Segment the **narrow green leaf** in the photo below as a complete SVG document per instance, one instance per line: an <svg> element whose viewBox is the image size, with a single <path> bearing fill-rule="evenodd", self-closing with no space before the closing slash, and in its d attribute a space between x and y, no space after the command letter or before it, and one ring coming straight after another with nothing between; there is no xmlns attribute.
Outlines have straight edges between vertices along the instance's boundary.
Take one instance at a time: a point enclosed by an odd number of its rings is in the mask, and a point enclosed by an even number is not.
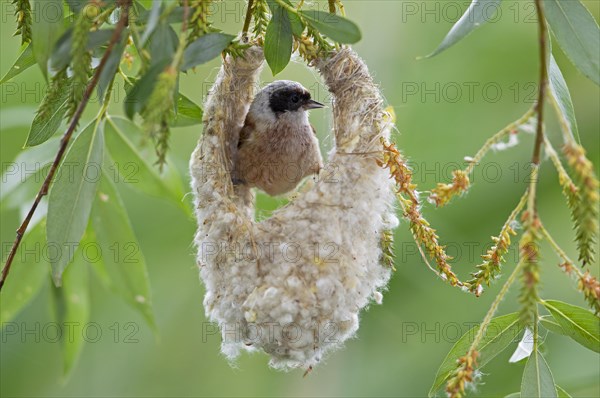
<svg viewBox="0 0 600 398"><path fill-rule="evenodd" d="M550 55L548 69L550 91L561 113L559 117L562 118L569 129L571 136L575 137L579 137L575 113L570 94L567 84L557 63L553 55Z"/></svg>
<svg viewBox="0 0 600 398"><path fill-rule="evenodd" d="M22 183L19 184L17 188L5 195L0 203L0 211L15 210L19 210L19 219L24 219L30 209L35 197L39 190L41 182L43 178L39 177L43 174L35 173L36 177L24 179ZM47 202L42 201L34 214L33 218L29 224L29 228L37 224L47 214ZM48 169L45 167L44 172Z"/></svg>
<svg viewBox="0 0 600 398"><path fill-rule="evenodd" d="M0 211L13 210L18 209L21 214L21 218L25 217L46 175L46 171L56 154L59 138L55 137L50 139L47 143L36 147L27 148L21 151L13 161L3 163L2 182L0 190ZM25 122L21 126L26 128L31 122L30 117L35 110L28 110L24 115L20 108L10 108L10 115L3 115L5 111L0 111L0 119L4 128L10 125L20 125L11 122L10 118L15 117L21 118ZM47 202L42 201L29 225L31 229L46 216L47 210Z"/></svg>
<svg viewBox="0 0 600 398"><path fill-rule="evenodd" d="M64 116L67 110L67 104L71 90L71 80L67 78L65 73L54 77L51 82L46 95L31 125L25 144L26 147L39 145L47 141L57 131L61 124ZM56 80L61 77L60 81Z"/></svg>
<svg viewBox="0 0 600 398"><path fill-rule="evenodd" d="M478 366L483 367L517 338L523 329L523 325L519 321L519 313L513 313L494 318L490 323L486 332L479 346L476 348L479 353L478 360ZM480 326L479 325L472 328L459 339L451 349L442 363L436 374L435 380L429 392L429 397L434 396L437 391L442 387L448 378L456 368L458 359L467 353Z"/></svg>
<svg viewBox="0 0 600 398"><path fill-rule="evenodd" d="M151 327L155 328L154 317L152 309L149 282L145 260L128 218L126 209L109 175L105 173L101 180L92 212L92 223L102 255L101 262L95 264L95 268L104 268L105 280L110 280L111 288L142 315Z"/></svg>
<svg viewBox="0 0 600 398"><path fill-rule="evenodd" d="M129 119L132 119L135 114L141 112L153 91L159 75L166 67L171 62L168 60L163 60L163 61L150 67L146 73L138 80L134 84L128 91L125 99L124 106L125 113Z"/></svg>
<svg viewBox="0 0 600 398"><path fill-rule="evenodd" d="M55 44L64 31L63 12L62 0L35 0L33 6L32 43L34 56L45 78L47 79L48 73L48 62Z"/></svg>
<svg viewBox="0 0 600 398"><path fill-rule="evenodd" d="M565 391L564 389L557 385L555 385L558 394L558 398L572 398L570 394Z"/></svg>
<svg viewBox="0 0 600 398"><path fill-rule="evenodd" d="M559 301L551 300L541 302L551 314L556 321L562 328L566 335L585 347L596 352L600 352L600 318L595 315L586 309Z"/></svg>
<svg viewBox="0 0 600 398"><path fill-rule="evenodd" d="M180 91L179 93L180 74L177 74L176 81L175 79L175 84L172 95L173 96L172 119L174 119L177 117L178 107L178 102Z"/></svg>
<svg viewBox="0 0 600 398"><path fill-rule="evenodd" d="M88 323L90 315L90 306L88 265L86 259L86 255L82 249L86 248L91 242L84 237L79 248L76 252L72 262L65 271L63 277L63 286L58 291L63 317L59 320L59 324L66 326L61 340L63 353L63 376L66 380L74 368L80 356L84 344L83 329Z"/></svg>
<svg viewBox="0 0 600 398"><path fill-rule="evenodd" d="M353 22L341 16L325 12L313 10L308 10L299 12L308 24L312 27L336 42L344 44L352 44L358 42L361 38L361 32L357 25Z"/></svg>
<svg viewBox="0 0 600 398"><path fill-rule="evenodd" d="M287 13L290 21L292 33L296 36L300 37L304 31L305 25L297 14L292 12L288 10ZM291 2L290 0L282 0L291 7L296 8ZM268 1L270 7L273 8L273 5L278 5L272 1Z"/></svg>
<svg viewBox="0 0 600 398"><path fill-rule="evenodd" d="M70 64L71 58L72 36L73 30L69 29L59 38L52 52L50 60L50 65L53 70L61 70ZM103 29L95 31L89 33L86 49L90 51L98 49L99 47L108 42L114 33L114 29Z"/></svg>
<svg viewBox="0 0 600 398"><path fill-rule="evenodd" d="M546 18L561 48L569 58L574 65L586 76L600 86L600 30L596 22L593 17L584 5L578 0L544 0L544 9Z"/></svg>
<svg viewBox="0 0 600 398"><path fill-rule="evenodd" d="M172 61L178 45L179 40L177 34L173 29L166 21L162 21L156 28L147 45L151 58L151 65L161 64L165 61Z"/></svg>
<svg viewBox="0 0 600 398"><path fill-rule="evenodd" d="M108 58L105 66L100 75L97 88L98 94L101 101L104 102L107 88L113 79L119 67L127 42L129 36L129 32L125 30L120 40L115 46Z"/></svg>
<svg viewBox="0 0 600 398"><path fill-rule="evenodd" d="M48 140L58 129L67 110L67 103L69 92L65 90L65 95L60 101L56 103L52 111L47 118L43 118L36 116L30 129L25 146L36 146Z"/></svg>
<svg viewBox="0 0 600 398"><path fill-rule="evenodd" d="M13 78L29 68L36 63L36 59L33 52L33 48L31 44L28 44L27 46L21 53L13 65L0 81L0 85L11 80Z"/></svg>
<svg viewBox="0 0 600 398"><path fill-rule="evenodd" d="M25 149L20 152L13 162L6 164L2 177L2 189L0 189L0 201L4 202L10 194L16 190L20 189L24 182L31 178L35 179L35 184L39 187L43 180L39 174L45 166L52 162L58 149L59 138L57 137L49 140L42 145Z"/></svg>
<svg viewBox="0 0 600 398"><path fill-rule="evenodd" d="M143 139L143 134L139 126L127 119L116 116L111 116L107 119L106 128L106 144L116 167L125 183L136 189L149 195L169 198L178 206L182 206L183 190L179 177L165 170L163 175L159 175L157 169L147 160L152 158L143 151L138 143Z"/></svg>
<svg viewBox="0 0 600 398"><path fill-rule="evenodd" d="M176 115L174 111L169 112L168 124L172 127L184 127L201 124L203 116L203 112L202 108L187 97L176 90L175 89L177 99L174 108L178 111ZM126 101L126 113L131 112L135 113L140 112L144 105L147 98L142 95L141 91L148 90L155 85L152 82L145 85L146 89L142 88L140 80L133 77L128 77L129 83L125 82L125 90L130 99ZM142 90L138 93L132 91L134 90ZM135 88L139 83L140 87Z"/></svg>
<svg viewBox="0 0 600 398"><path fill-rule="evenodd" d="M178 111L177 114L169 124L173 127L184 127L201 124L203 116L203 111L201 107L193 102L187 97L180 93L177 100L177 107Z"/></svg>
<svg viewBox="0 0 600 398"><path fill-rule="evenodd" d="M51 258L52 272L54 281L57 286L61 285L62 273L73 256L74 248L79 242L87 226L98 182L100 178L104 144L103 131L103 122L92 121L76 138L67 153L49 193L47 230L48 244L56 248L56 253Z"/></svg>
<svg viewBox="0 0 600 398"><path fill-rule="evenodd" d="M562 328L553 318L553 317L548 315L544 315L539 318L541 325L547 330L556 334L562 335L566 335L565 331Z"/></svg>
<svg viewBox="0 0 600 398"><path fill-rule="evenodd" d="M199 65L207 62L220 55L224 49L228 46L235 37L231 35L217 32L216 32L203 35L188 45L184 52L182 64L180 70L185 71Z"/></svg>
<svg viewBox="0 0 600 398"><path fill-rule="evenodd" d="M529 357L525 366L522 379L520 396L523 398L530 398L534 397L539 398L548 398L557 397L557 392L552 374L545 360L539 351L534 350L530 357Z"/></svg>
<svg viewBox="0 0 600 398"><path fill-rule="evenodd" d="M147 24L143 34L140 40L140 45L144 46L146 42L152 34L156 28L158 24L160 17L162 5L162 0L153 0L151 12L145 11L142 13L136 22L146 22ZM147 13L147 18L144 19L144 17Z"/></svg>
<svg viewBox="0 0 600 398"><path fill-rule="evenodd" d="M516 392L505 396L504 398L520 398L520 392Z"/></svg>
<svg viewBox="0 0 600 398"><path fill-rule="evenodd" d="M9 278L0 293L0 324L2 328L9 327L6 323L11 321L24 308L29 304L38 293L44 284L49 273L49 267L43 256L43 250L45 243L45 223L40 223L26 233L14 259Z"/></svg>
<svg viewBox="0 0 600 398"><path fill-rule="evenodd" d="M287 11L287 13L290 23L292 34L298 37L300 37L301 36L305 28L305 26L301 19L300 19L298 15L290 11Z"/></svg>
<svg viewBox="0 0 600 398"><path fill-rule="evenodd" d="M271 5L273 15L267 27L265 36L264 49L265 58L273 74L276 75L286 67L290 60L292 51L293 39L290 21L286 10L279 6Z"/></svg>
<svg viewBox="0 0 600 398"><path fill-rule="evenodd" d="M449 32L435 51L426 57L432 57L442 52L458 42L469 34L474 30L485 23L493 17L495 13L500 7L501 0L472 0L472 1L469 7L459 20L455 23Z"/></svg>

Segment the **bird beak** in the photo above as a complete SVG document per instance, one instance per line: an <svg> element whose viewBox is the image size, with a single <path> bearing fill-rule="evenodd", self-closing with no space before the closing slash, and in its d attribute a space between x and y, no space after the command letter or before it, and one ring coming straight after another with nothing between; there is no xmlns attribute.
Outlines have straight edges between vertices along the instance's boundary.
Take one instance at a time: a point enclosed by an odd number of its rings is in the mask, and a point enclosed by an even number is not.
<svg viewBox="0 0 600 398"><path fill-rule="evenodd" d="M311 99L312 100L308 100L303 107L305 110L316 109L325 107L325 105Z"/></svg>

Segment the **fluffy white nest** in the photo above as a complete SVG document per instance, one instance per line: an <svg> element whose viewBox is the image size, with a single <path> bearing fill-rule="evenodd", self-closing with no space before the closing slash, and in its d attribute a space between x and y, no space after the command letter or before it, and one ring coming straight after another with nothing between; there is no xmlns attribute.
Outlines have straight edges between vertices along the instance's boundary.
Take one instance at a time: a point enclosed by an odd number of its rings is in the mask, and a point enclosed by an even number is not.
<svg viewBox="0 0 600 398"><path fill-rule="evenodd" d="M244 58L226 58L205 104L204 132L192 156L190 165L198 228L195 239L198 249L197 261L206 290L204 305L208 318L219 324L222 334L222 352L230 359L237 357L242 349L262 349L271 356L270 366L284 369L315 366L327 351L339 346L357 331L359 324L359 311L373 301L381 303L381 293L390 278L391 270L380 263L382 230L395 227L398 222L393 210L394 196L388 173L375 163L381 152L380 137L388 137L391 126L383 108L382 98L363 61L350 48L344 48L317 62L317 67L333 96L333 107L335 142L328 163L311 189L302 193L290 204L276 211L270 219L254 222L254 196L248 189L231 185L231 159L264 59L261 49L254 47L246 51Z"/></svg>

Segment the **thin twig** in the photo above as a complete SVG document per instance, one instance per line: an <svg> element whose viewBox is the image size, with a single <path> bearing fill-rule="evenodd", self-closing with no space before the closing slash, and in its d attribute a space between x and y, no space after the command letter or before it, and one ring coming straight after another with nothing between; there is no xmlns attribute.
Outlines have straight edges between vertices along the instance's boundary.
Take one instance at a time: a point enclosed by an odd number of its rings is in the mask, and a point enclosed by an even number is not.
<svg viewBox="0 0 600 398"><path fill-rule="evenodd" d="M44 196L48 194L49 189L55 174L66 151L69 142L90 99L92 93L98 83L99 78L116 43L120 40L122 32L128 24L129 14L129 9L133 0L121 0L122 13L117 25L106 50L92 78L86 88L81 101L74 114L71 120L68 128L61 139L58 151L46 177L27 215L16 232L16 237L0 277L0 291L4 285L18 248L33 216L39 204Z"/></svg>
<svg viewBox="0 0 600 398"><path fill-rule="evenodd" d="M183 56L187 42L188 32L187 33L188 28L189 10L190 12L188 1L190 0L183 0L183 16L181 28L181 33L179 39L179 43L175 54L172 61L171 66L175 71L179 70L181 63L183 59Z"/></svg>
<svg viewBox="0 0 600 398"><path fill-rule="evenodd" d="M247 12L246 13L244 24L242 30L242 38L243 40L247 40L247 35L250 25L252 17L252 11L254 0L248 0Z"/></svg>
<svg viewBox="0 0 600 398"><path fill-rule="evenodd" d="M469 352L476 350L482 339L484 337L488 327L499 306L500 303L508 291L510 287L514 282L525 263L524 259L521 259L513 271L510 275L491 305L483 320L477 333L470 347Z"/></svg>
<svg viewBox="0 0 600 398"><path fill-rule="evenodd" d="M575 262L572 261L561 247L560 247L549 233L543 224L540 224L540 230L542 234L553 249L558 257L565 263L567 263L570 265L575 265ZM583 273L577 267L573 266L573 267L569 268L576 273L579 278L583 277Z"/></svg>
<svg viewBox="0 0 600 398"><path fill-rule="evenodd" d="M438 183L436 187L431 190L429 196L428 200L433 203L438 207L444 206L450 202L454 196L460 195L468 190L471 184L470 177L474 169L481 161L486 154L499 142L507 136L517 133L518 128L528 122L530 118L536 114L535 106L529 109L526 113L517 120L511 123L489 138L477 152L474 157L470 158L467 167L462 170L454 170L451 183Z"/></svg>
<svg viewBox="0 0 600 398"><path fill-rule="evenodd" d="M184 33L187 32L188 27L189 13L190 10L189 5L189 0L183 0L183 8L184 8L182 24L181 29L182 34L186 34Z"/></svg>
<svg viewBox="0 0 600 398"><path fill-rule="evenodd" d="M542 0L535 0L536 10L537 8L539 38L540 72L538 95L537 102L535 106L537 117L536 135L532 159L532 169L530 185L530 193L528 209L530 220L537 219L536 196L536 191L540 158L541 148L544 142L544 133L543 129L544 117L544 107L547 84L548 80L547 67L547 29L545 17L543 11Z"/></svg>
<svg viewBox="0 0 600 398"><path fill-rule="evenodd" d="M328 0L329 6L329 11L331 14L335 14L336 12L336 0Z"/></svg>
<svg viewBox="0 0 600 398"><path fill-rule="evenodd" d="M576 143L580 144L580 138L577 132L577 141L576 141L572 130L569 122L566 118L563 111L554 95L550 95L549 98L551 104L554 109L558 119L561 130L563 134L563 139L565 144L569 145L570 144Z"/></svg>
<svg viewBox="0 0 600 398"><path fill-rule="evenodd" d="M543 139L544 104L548 78L547 71L547 27L542 4L542 0L535 0L538 18L539 37L540 73L538 96L536 107L537 119L538 120L534 151L532 158L532 163L539 166L541 148L543 141Z"/></svg>
<svg viewBox="0 0 600 398"><path fill-rule="evenodd" d="M525 114L515 121L511 123L489 138L469 162L469 164L465 170L465 174L468 176L472 173L474 168L480 163L483 158L492 147L507 136L512 133L525 123L536 113L535 108L530 108Z"/></svg>
<svg viewBox="0 0 600 398"><path fill-rule="evenodd" d="M545 147L544 145L545 153L549 156L557 171L559 175L559 178L564 178L567 184L571 186L575 186L575 185L571 178L562 164L558 154L545 134L544 135L544 141Z"/></svg>
<svg viewBox="0 0 600 398"><path fill-rule="evenodd" d="M538 97L536 105L537 122L534 148L532 158L532 168L531 179L529 188L530 194L528 205L528 215L527 228L533 237L535 236L537 227L540 223L537 212L536 197L536 192L539 174L541 148L544 142L544 110L546 90L548 85L547 56L547 29L545 17L543 10L542 0L535 0L535 4L538 18L539 46L539 53L540 71ZM536 352L538 348L538 308L536 303L533 307L533 348ZM524 282L524 287L537 296L536 287L536 281L532 286L528 287ZM536 260L527 259L527 256L523 256L521 262L527 263L531 263ZM534 269L527 269L524 273L526 278L528 273L533 275ZM529 264L527 268L532 268Z"/></svg>
<svg viewBox="0 0 600 398"><path fill-rule="evenodd" d="M345 9L343 3L342 4L341 0L336 0L336 3L338 8L341 15L345 17L346 16L345 11Z"/></svg>

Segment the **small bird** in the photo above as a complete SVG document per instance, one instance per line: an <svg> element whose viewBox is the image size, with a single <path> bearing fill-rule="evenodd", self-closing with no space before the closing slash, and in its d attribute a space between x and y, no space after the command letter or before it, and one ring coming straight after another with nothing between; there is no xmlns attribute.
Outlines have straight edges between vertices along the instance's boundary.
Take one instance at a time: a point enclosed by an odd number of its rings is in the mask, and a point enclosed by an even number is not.
<svg viewBox="0 0 600 398"><path fill-rule="evenodd" d="M257 187L272 196L282 195L295 189L299 182L307 176L318 173L323 166L323 162L315 132L308 119L308 110L325 107L324 105L312 99L307 89L297 82L285 80L269 83L255 97L251 105L240 134L232 179L235 184L241 184L251 187Z"/></svg>

